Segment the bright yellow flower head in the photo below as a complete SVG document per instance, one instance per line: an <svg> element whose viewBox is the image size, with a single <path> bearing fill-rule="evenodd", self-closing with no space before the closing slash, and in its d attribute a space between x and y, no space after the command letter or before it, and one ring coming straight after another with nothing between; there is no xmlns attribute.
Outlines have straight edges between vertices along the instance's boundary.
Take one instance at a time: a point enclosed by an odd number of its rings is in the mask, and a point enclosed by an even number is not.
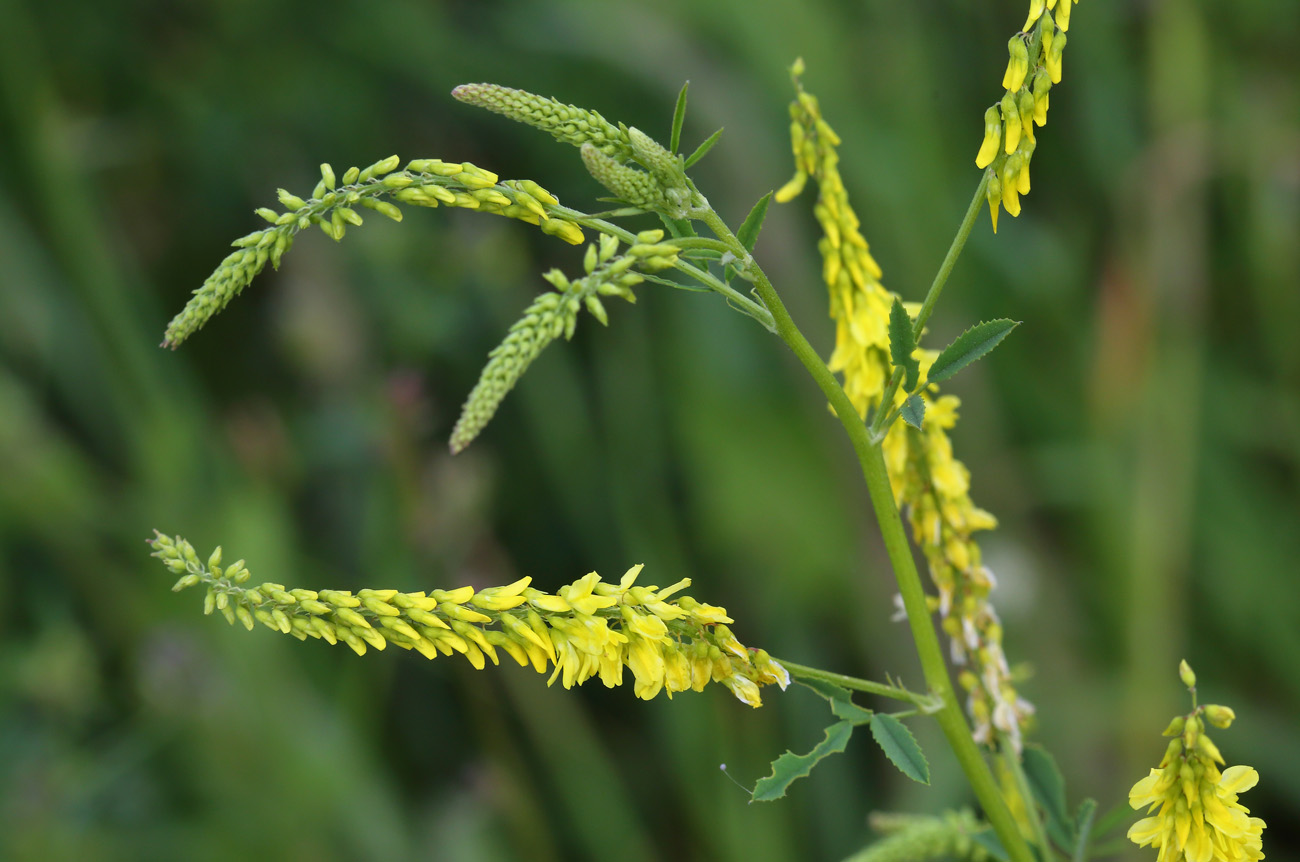
<svg viewBox="0 0 1300 862"><path fill-rule="evenodd" d="M1263 858L1262 841L1263 819L1249 816L1249 810L1238 801L1238 796L1253 787L1260 779L1254 767L1236 765L1220 771L1218 765L1225 763L1217 748L1205 734L1203 716L1213 709L1220 720L1232 711L1225 706L1195 707L1190 714L1175 719L1164 733L1174 736L1160 765L1133 786L1128 797L1134 810L1148 805L1148 816L1135 823L1128 832L1129 839L1140 846L1151 846L1159 850L1156 862L1252 862ZM1182 678L1194 681L1189 668Z"/></svg>

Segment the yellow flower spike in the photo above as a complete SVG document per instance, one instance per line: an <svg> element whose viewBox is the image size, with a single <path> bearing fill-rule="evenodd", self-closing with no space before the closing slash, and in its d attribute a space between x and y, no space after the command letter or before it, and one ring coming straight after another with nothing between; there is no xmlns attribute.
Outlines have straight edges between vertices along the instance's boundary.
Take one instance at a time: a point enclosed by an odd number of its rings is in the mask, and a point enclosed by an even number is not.
<svg viewBox="0 0 1300 862"><path fill-rule="evenodd" d="M1029 70L1029 62L1027 45L1021 36L1015 35L1008 41L1009 60L1002 84L1005 89L1012 92L1019 90Z"/></svg>
<svg viewBox="0 0 1300 862"><path fill-rule="evenodd" d="M644 567L643 564L637 564L627 570L620 580L619 585L619 589L625 592L633 586L637 578Z"/></svg>
<svg viewBox="0 0 1300 862"><path fill-rule="evenodd" d="M986 110L984 119L985 127L985 134L984 139L976 159L976 167L984 168L991 164L998 152L1002 142L1003 130L999 106L993 106Z"/></svg>

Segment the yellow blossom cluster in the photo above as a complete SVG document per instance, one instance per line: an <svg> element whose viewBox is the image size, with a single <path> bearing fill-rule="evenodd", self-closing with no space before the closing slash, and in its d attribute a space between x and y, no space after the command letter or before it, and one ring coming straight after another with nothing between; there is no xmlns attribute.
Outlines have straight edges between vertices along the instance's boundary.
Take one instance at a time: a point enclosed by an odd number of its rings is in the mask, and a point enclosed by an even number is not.
<svg viewBox="0 0 1300 862"><path fill-rule="evenodd" d="M748 649L730 632L726 610L677 594L691 583L687 578L665 588L635 585L642 566L631 567L617 584L605 583L595 571L551 594L531 588L529 577L505 586L476 590L470 587L422 592L287 589L278 583L249 586L250 572L241 560L222 568L220 547L204 562L186 540L158 534L150 542L154 555L180 577L173 590L206 584L205 613L219 612L233 625L237 620L250 630L258 623L301 640L311 638L346 644L358 654L392 645L432 658L459 652L477 669L499 662L498 650L541 673L551 670L548 686L558 679L566 689L598 676L608 688L622 684L625 668L631 671L636 696L648 700L659 694L703 689L710 681L723 684L741 701L756 708L761 705L760 686L775 683L785 689L790 674L764 651Z"/></svg>
<svg viewBox="0 0 1300 862"><path fill-rule="evenodd" d="M955 457L947 431L956 423L959 400L930 385L923 394L926 410L922 431L896 421L883 442L883 451L897 502L908 510L913 536L926 557L937 594L931 604L940 614L954 661L965 668L959 678L969 695L968 706L979 742L992 742L995 729L1005 733L1018 748L1023 724L1034 708L1017 695L1001 645L1002 628L988 596L997 582L982 561L972 533L996 527L996 518L974 505L969 496L969 470ZM836 324L836 345L828 366L842 375L844 389L862 418L881 402L890 373L888 318L895 295L880 284L881 270L869 253L838 169L838 137L821 115L817 99L799 84L802 62L796 62L793 72L797 95L791 106L795 177L774 195L779 202L792 200L812 177L820 190L814 212L822 228L823 275L830 294L830 314ZM938 354L919 349L916 354L923 379ZM895 407L905 401L906 393L898 391Z"/></svg>
<svg viewBox="0 0 1300 862"><path fill-rule="evenodd" d="M1019 196L1030 191L1029 168L1036 144L1034 126L1045 126L1051 86L1061 80L1063 50L1066 44L1072 3L1078 0L1032 0L1024 27L1008 43L1009 59L1002 83L1005 93L999 102L986 110L984 118L985 135L976 158L976 166L990 170L987 194L993 228L996 233L999 205L1015 218L1020 212Z"/></svg>
<svg viewBox="0 0 1300 862"><path fill-rule="evenodd" d="M1131 789L1129 799L1134 810L1147 806L1149 815L1131 826L1127 836L1137 845L1158 848L1157 862L1252 862L1263 858L1262 841L1263 819L1249 816L1249 810L1239 802L1239 795L1254 787L1260 777L1253 767L1238 765L1219 770L1226 761L1204 730L1206 722L1226 729L1235 717L1231 708L1219 705L1196 706L1189 715L1175 717L1164 734L1172 737L1161 763ZM1195 679L1184 661L1184 679Z"/></svg>

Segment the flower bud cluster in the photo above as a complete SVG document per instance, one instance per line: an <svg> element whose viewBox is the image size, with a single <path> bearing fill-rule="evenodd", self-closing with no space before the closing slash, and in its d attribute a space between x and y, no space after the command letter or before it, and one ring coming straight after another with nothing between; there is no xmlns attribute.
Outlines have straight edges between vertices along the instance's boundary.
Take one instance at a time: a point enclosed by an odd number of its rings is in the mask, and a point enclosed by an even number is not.
<svg viewBox="0 0 1300 862"><path fill-rule="evenodd" d="M914 540L924 553L938 594L931 604L940 614L954 661L964 668L959 677L966 690L977 741L992 742L995 729L1002 731L1019 747L1022 727L1034 707L1017 695L1001 644L1003 630L989 598L996 582L991 571L981 563L980 550L971 534L996 527L996 519L970 500L968 469L955 457L947 431L956 423L959 400L931 385L921 394L927 406L922 431L895 422L883 442L883 452L896 499L908 512ZM836 345L827 366L842 375L844 389L862 418L880 404L892 370L889 351L888 318L895 295L880 283L881 270L870 254L837 166L839 138L821 116L817 98L800 87L801 61L793 68L797 97L791 105L791 135L797 173L774 197L785 202L799 194L810 177L818 183L819 195L814 211L822 229L823 276L830 294L830 313L836 324ZM919 348L916 354L923 379L938 354ZM909 393L899 390L895 406L901 405Z"/></svg>
<svg viewBox="0 0 1300 862"><path fill-rule="evenodd" d="M1019 196L1030 191L1029 165L1036 145L1034 126L1045 126L1051 86L1061 80L1062 53L1066 43L1072 3L1078 0L1033 0L1024 27L1008 43L1009 59L1002 83L1005 93L999 102L986 110L984 118L985 135L976 159L976 166L990 171L986 194L995 233L1000 206L1015 218L1020 212Z"/></svg>
<svg viewBox="0 0 1300 862"><path fill-rule="evenodd" d="M451 452L458 453L472 442L492 418L503 399L531 364L554 339L562 335L567 339L572 338L580 311L584 308L606 326L609 321L601 297L617 297L636 302L631 288L645 280L636 270L653 272L673 266L677 260L678 249L674 245L660 243L664 231L652 230L637 235L637 241L618 256L619 241L611 236L601 236L599 246L589 244L584 263L586 276L572 282L557 269L544 276L556 290L539 295L509 331L505 339L489 353L489 360L463 407L450 439Z"/></svg>
<svg viewBox="0 0 1300 862"><path fill-rule="evenodd" d="M627 128L613 125L596 112L523 91L488 83L473 83L457 86L452 92L453 97L465 103L486 109L547 132L560 141L579 147L589 143L607 156L623 162L632 158L632 145Z"/></svg>
<svg viewBox="0 0 1300 862"><path fill-rule="evenodd" d="M764 651L748 649L732 635L726 610L677 594L691 583L688 578L664 588L635 585L642 566L632 566L617 584L603 582L594 571L550 595L531 587L529 577L505 586L476 590L472 587L424 592L366 589L360 591L291 589L275 583L250 584L251 574L242 560L222 568L220 547L204 562L186 540L158 534L150 542L154 555L180 577L173 590L206 585L204 613L220 612L231 624L239 622L251 631L258 623L301 640L310 638L346 644L359 655L391 645L432 658L459 652L478 670L504 653L521 665L550 675L548 686L558 679L566 689L598 676L608 688L622 684L625 669L631 670L635 695L643 699L690 690L700 691L710 682L722 683L741 701L753 707L761 706L760 686L775 683L785 689L790 675Z"/></svg>
<svg viewBox="0 0 1300 862"><path fill-rule="evenodd" d="M508 180L500 183L497 175L474 165L430 159L416 159L399 171L399 157L391 156L365 168L351 167L338 178L329 164L321 164L321 179L307 200L280 188L277 195L284 212L264 207L255 212L272 225L234 241L237 251L228 256L198 289L182 311L168 325L162 346L175 348L221 310L270 262L276 268L298 232L315 224L329 237L341 241L349 226L360 226L364 221L357 208L372 210L396 221L403 220L398 203L434 208L440 204L515 218L541 227L542 231L575 245L586 239L579 225L550 210L559 200L531 180Z"/></svg>
<svg viewBox="0 0 1300 862"><path fill-rule="evenodd" d="M1172 738L1158 767L1133 786L1128 799L1135 810L1148 805L1148 816L1131 826L1127 837L1138 845L1158 848L1160 862L1250 862L1264 858L1262 843L1263 819L1248 816L1250 811L1238 801L1239 795L1257 784L1258 772L1250 766L1233 766L1220 771L1218 766L1225 763L1220 751L1205 732L1205 721L1225 729L1235 716L1229 707L1208 704L1173 720L1163 734ZM1195 678L1188 669L1180 674L1189 688L1194 688Z"/></svg>

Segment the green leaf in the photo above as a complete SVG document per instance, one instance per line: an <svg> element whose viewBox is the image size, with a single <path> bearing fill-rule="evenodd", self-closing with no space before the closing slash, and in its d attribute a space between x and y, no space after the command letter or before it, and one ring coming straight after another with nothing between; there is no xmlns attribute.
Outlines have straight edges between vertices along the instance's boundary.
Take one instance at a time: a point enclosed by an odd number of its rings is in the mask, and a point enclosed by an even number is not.
<svg viewBox="0 0 1300 862"><path fill-rule="evenodd" d="M1022 759L1024 771L1032 793L1047 816L1047 828L1053 839L1063 847L1071 847L1074 843L1075 822L1068 812L1064 780L1052 756L1040 746L1029 745L1023 750Z"/></svg>
<svg viewBox="0 0 1300 862"><path fill-rule="evenodd" d="M640 272L638 274L647 281L659 284L676 289L692 292L711 292L709 288L703 286L681 282L650 273Z"/></svg>
<svg viewBox="0 0 1300 862"><path fill-rule="evenodd" d="M929 370L928 382L937 383L949 378L966 366L977 360L989 352L1020 323L1006 319L999 319L977 324L966 331L944 349Z"/></svg>
<svg viewBox="0 0 1300 862"><path fill-rule="evenodd" d="M1093 829L1093 840L1100 841L1118 827L1125 825L1134 815L1133 811L1127 800L1122 800L1097 820Z"/></svg>
<svg viewBox="0 0 1300 862"><path fill-rule="evenodd" d="M873 736L887 757L904 775L922 784L929 784L929 769L928 762L911 732L897 719L887 714L877 713L872 717L871 728Z"/></svg>
<svg viewBox="0 0 1300 862"><path fill-rule="evenodd" d="M850 691L835 684L815 679L795 679L798 683L810 689L830 702L832 712L836 717L858 725L870 723L874 714L872 710L862 708L852 702L852 695Z"/></svg>
<svg viewBox="0 0 1300 862"><path fill-rule="evenodd" d="M688 169L705 156L713 147L717 142L724 130L720 128L708 138L685 160L684 167Z"/></svg>
<svg viewBox="0 0 1300 862"><path fill-rule="evenodd" d="M920 431L925 411L925 405L923 399L918 395L911 395L907 399L901 409L900 414L904 421Z"/></svg>
<svg viewBox="0 0 1300 862"><path fill-rule="evenodd" d="M826 728L825 739L806 755L797 755L789 750L772 763L772 774L759 780L751 794L752 801L770 801L784 797L789 786L795 781L808 775L818 762L830 755L843 752L852 734L853 724L848 721L842 721Z"/></svg>
<svg viewBox="0 0 1300 862"><path fill-rule="evenodd" d="M888 328L890 343L891 361L896 368L901 367L905 372L904 392L913 392L916 388L919 376L919 362L913 355L916 348L912 321L899 298L895 297L890 313ZM912 423L919 427L920 423Z"/></svg>
<svg viewBox="0 0 1300 862"><path fill-rule="evenodd" d="M990 828L972 834L971 838L992 856L1000 862L1009 862L1009 858L994 830Z"/></svg>
<svg viewBox="0 0 1300 862"><path fill-rule="evenodd" d="M1080 805L1075 817L1075 829L1077 837L1072 855L1072 862L1084 862L1088 857L1088 847L1097 807L1096 799L1087 798Z"/></svg>
<svg viewBox="0 0 1300 862"><path fill-rule="evenodd" d="M686 110L689 81L686 81L680 91L677 100L673 117L670 144L670 151L675 154L678 150L683 122Z"/></svg>
<svg viewBox="0 0 1300 862"><path fill-rule="evenodd" d="M697 236L693 226L689 220L671 218L662 214L658 215L668 231L670 236L674 238L691 237Z"/></svg>
<svg viewBox="0 0 1300 862"><path fill-rule="evenodd" d="M737 232L737 238L748 251L753 251L760 231L763 225L769 204L773 196L773 192L768 192L755 204Z"/></svg>
<svg viewBox="0 0 1300 862"><path fill-rule="evenodd" d="M769 192L755 204L737 232L737 238L748 251L753 252L758 235L761 230L773 193ZM730 263L725 269L724 279L729 285L736 273L736 267Z"/></svg>

